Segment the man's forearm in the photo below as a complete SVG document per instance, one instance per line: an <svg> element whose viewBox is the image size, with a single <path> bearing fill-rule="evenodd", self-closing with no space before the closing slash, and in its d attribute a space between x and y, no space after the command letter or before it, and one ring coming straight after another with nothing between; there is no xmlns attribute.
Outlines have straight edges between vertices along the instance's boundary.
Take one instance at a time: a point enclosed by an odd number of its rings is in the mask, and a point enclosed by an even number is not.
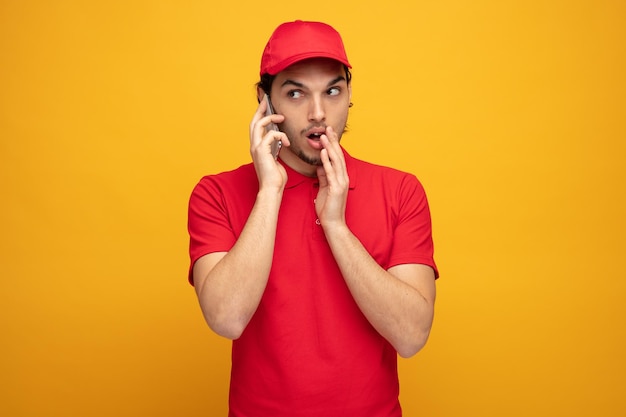
<svg viewBox="0 0 626 417"><path fill-rule="evenodd" d="M401 356L408 357L418 352L425 345L432 324L434 307L434 273L431 268L423 265L403 265L386 271L375 261L348 227L344 225L325 229L328 242L345 280L358 306L375 329L393 345Z"/></svg>

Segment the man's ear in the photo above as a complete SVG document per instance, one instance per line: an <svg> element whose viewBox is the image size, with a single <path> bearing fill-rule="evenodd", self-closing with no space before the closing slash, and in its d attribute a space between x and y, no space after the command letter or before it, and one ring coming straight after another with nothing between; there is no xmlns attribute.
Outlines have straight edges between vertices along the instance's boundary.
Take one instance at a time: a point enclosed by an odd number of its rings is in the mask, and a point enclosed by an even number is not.
<svg viewBox="0 0 626 417"><path fill-rule="evenodd" d="M351 82L349 85L348 83L349 100L349 107L352 107L353 105L351 97L352 97L352 93Z"/></svg>
<svg viewBox="0 0 626 417"><path fill-rule="evenodd" d="M263 89L259 86L257 86L257 99L259 104L263 99L265 94L265 93Z"/></svg>

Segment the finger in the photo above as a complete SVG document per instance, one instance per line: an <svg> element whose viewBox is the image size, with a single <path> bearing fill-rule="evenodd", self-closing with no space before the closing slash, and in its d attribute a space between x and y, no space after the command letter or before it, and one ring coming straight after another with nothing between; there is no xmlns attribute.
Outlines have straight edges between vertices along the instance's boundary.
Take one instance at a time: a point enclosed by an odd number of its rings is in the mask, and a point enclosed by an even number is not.
<svg viewBox="0 0 626 417"><path fill-rule="evenodd" d="M250 123L250 136L253 137L258 123L264 116L267 109L267 104L265 100L261 100L254 114Z"/></svg>
<svg viewBox="0 0 626 417"><path fill-rule="evenodd" d="M338 136L337 134L331 126L328 126L325 133L331 142L338 142Z"/></svg>
<svg viewBox="0 0 626 417"><path fill-rule="evenodd" d="M290 142L287 136L284 132L276 130L277 131L271 130L273 131L269 131L266 137L268 140L267 144L271 146L272 142L281 142L283 147L284 146L289 146Z"/></svg>
<svg viewBox="0 0 626 417"><path fill-rule="evenodd" d="M282 132L273 130L269 130L262 138L257 147L253 147L253 152L262 155L266 154L268 155L272 155L272 145L277 142L282 142L282 146L288 146L289 142L286 135Z"/></svg>
<svg viewBox="0 0 626 417"><path fill-rule="evenodd" d="M330 137L326 134L324 134L320 138L328 159L330 167L333 169L333 175L338 176L339 180L346 181L347 177L344 155L338 141L331 141ZM331 129L330 135L333 136L334 133ZM322 155L322 163L324 159Z"/></svg>
<svg viewBox="0 0 626 417"><path fill-rule="evenodd" d="M268 147L270 142L275 141L282 140L284 145L289 146L289 142L285 134L277 129L270 129L269 127L271 123L277 124L284 121L284 115L274 114L265 117L263 107L266 107L265 101L262 101L257 112L255 113L250 128L251 144L253 147L261 145L261 146L268 145Z"/></svg>
<svg viewBox="0 0 626 417"><path fill-rule="evenodd" d="M261 100L254 113L250 122L250 141L253 143L260 141L259 137L260 138L263 134L263 127L259 125L260 120L264 117L267 109L267 103L265 100Z"/></svg>
<svg viewBox="0 0 626 417"><path fill-rule="evenodd" d="M331 127L327 127L326 132L322 136L322 138L325 136L325 139L322 139L322 142L323 146L329 150L331 159L335 159L340 156L340 157L344 157L343 156L339 142L338 136L335 131Z"/></svg>
<svg viewBox="0 0 626 417"><path fill-rule="evenodd" d="M322 166L318 166L317 169L317 176L319 184L319 187L322 188L326 187L328 185L328 181L325 170Z"/></svg>
<svg viewBox="0 0 626 417"><path fill-rule="evenodd" d="M275 114L267 115L267 108L268 104L266 100L261 100L254 114L250 124L250 134L252 135L255 133L265 134L264 130L268 129L268 126L272 123L278 124L284 121L284 116L279 114Z"/></svg>
<svg viewBox="0 0 626 417"><path fill-rule="evenodd" d="M323 170L324 186L329 184L333 186L336 184L336 173L331 159L329 155L328 149L325 148L320 151L320 158L322 163L321 167L318 167L318 172ZM322 186L322 182L320 180L320 186Z"/></svg>

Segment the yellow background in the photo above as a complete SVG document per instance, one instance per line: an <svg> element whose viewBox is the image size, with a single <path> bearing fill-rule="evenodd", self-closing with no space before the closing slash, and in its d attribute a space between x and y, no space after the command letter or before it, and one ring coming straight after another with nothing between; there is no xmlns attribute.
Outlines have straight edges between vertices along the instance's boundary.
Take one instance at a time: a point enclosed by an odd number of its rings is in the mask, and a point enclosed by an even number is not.
<svg viewBox="0 0 626 417"><path fill-rule="evenodd" d="M354 104L344 145L354 156L416 173L426 187L432 208L437 260L441 271L435 324L428 346L414 358L400 361L403 405L407 416L622 416L626 414L626 272L626 194L626 3L618 0L558 1L524 0L339 2L247 1L0 1L0 416L226 416L230 342L211 334L202 319L192 288L186 283L187 261L186 205L190 191L201 176L248 163L247 126L256 105L254 91L261 51L275 25L298 18L328 21L342 33L354 71Z"/></svg>

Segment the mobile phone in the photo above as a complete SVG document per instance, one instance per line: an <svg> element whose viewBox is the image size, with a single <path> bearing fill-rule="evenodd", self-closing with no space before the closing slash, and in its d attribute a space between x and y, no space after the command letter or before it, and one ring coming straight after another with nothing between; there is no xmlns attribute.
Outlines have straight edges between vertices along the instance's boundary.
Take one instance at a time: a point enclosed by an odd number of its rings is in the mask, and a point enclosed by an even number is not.
<svg viewBox="0 0 626 417"><path fill-rule="evenodd" d="M277 159L279 153L282 146L282 140L273 141L271 145L271 152L274 159ZM265 98L267 103L266 116L274 114L274 112L269 96L265 93ZM278 127L275 123L270 123L267 127L268 132L270 130L280 131Z"/></svg>

